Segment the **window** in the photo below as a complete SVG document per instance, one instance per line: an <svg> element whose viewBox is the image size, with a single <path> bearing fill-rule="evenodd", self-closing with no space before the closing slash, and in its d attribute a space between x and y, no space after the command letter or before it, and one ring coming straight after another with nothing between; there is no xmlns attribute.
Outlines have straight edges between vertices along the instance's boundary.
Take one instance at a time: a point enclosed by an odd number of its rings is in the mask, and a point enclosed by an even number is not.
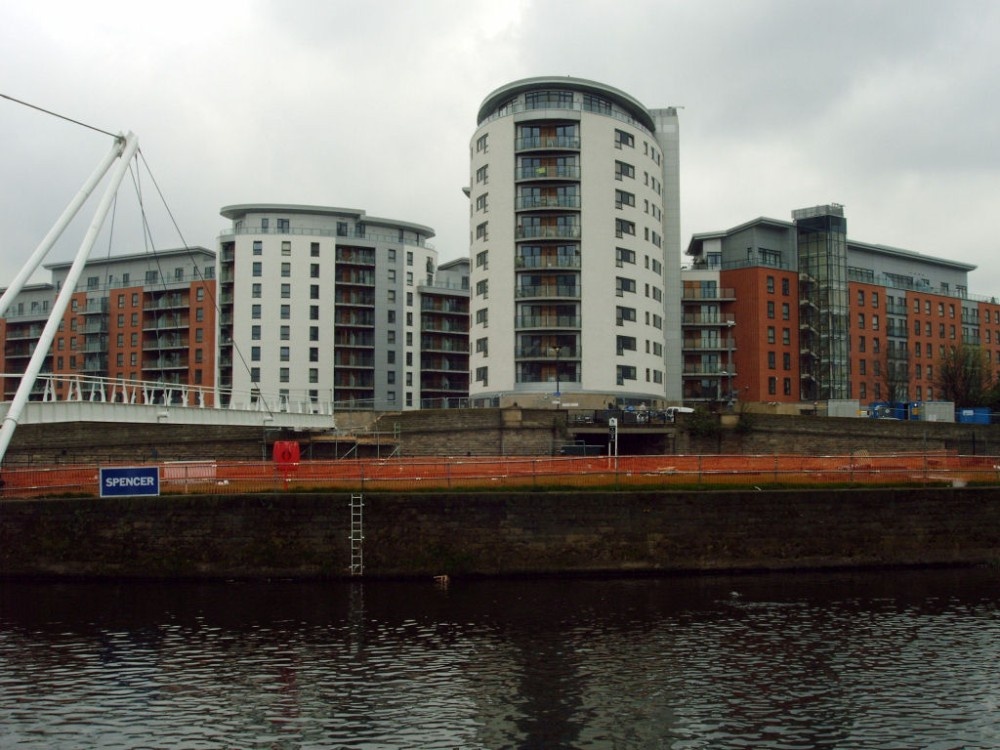
<svg viewBox="0 0 1000 750"><path fill-rule="evenodd" d="M635 206L635 197L632 193L622 190L615 190L615 198L616 208L620 209L624 206Z"/></svg>
<svg viewBox="0 0 1000 750"><path fill-rule="evenodd" d="M290 340L290 325L281 325L279 331L279 336L280 340L286 341Z"/></svg>
<svg viewBox="0 0 1000 750"><path fill-rule="evenodd" d="M310 257L319 257L320 253L320 244L317 242L312 242L310 245Z"/></svg>
<svg viewBox="0 0 1000 750"><path fill-rule="evenodd" d="M251 308L251 315L252 319L261 319L261 304L253 304Z"/></svg>
<svg viewBox="0 0 1000 750"><path fill-rule="evenodd" d="M859 313L857 317L857 326L859 330L865 330L865 313Z"/></svg>
<svg viewBox="0 0 1000 750"><path fill-rule="evenodd" d="M488 367L485 366L476 368L475 373L475 381L480 382L484 385L488 385Z"/></svg>
<svg viewBox="0 0 1000 750"><path fill-rule="evenodd" d="M475 347L475 351L480 354L484 356L488 356L488 337L481 337L476 340Z"/></svg>
<svg viewBox="0 0 1000 750"><path fill-rule="evenodd" d="M317 263L310 263L310 278L318 279L320 276L320 265Z"/></svg>
<svg viewBox="0 0 1000 750"><path fill-rule="evenodd" d="M858 306L864 306L865 302L865 295L864 290L857 290L857 302Z"/></svg>
<svg viewBox="0 0 1000 750"><path fill-rule="evenodd" d="M484 279L477 282L476 285L476 295L486 298L488 297L488 280Z"/></svg>
<svg viewBox="0 0 1000 750"><path fill-rule="evenodd" d="M785 377L783 380L783 391L784 395L789 396L792 394L792 382L791 378Z"/></svg>
<svg viewBox="0 0 1000 750"><path fill-rule="evenodd" d="M621 180L626 177L632 179L635 177L635 169L633 165L620 161L615 161L615 180Z"/></svg>
<svg viewBox="0 0 1000 750"><path fill-rule="evenodd" d="M252 277L262 277L262 261L254 261L252 265Z"/></svg>
<svg viewBox="0 0 1000 750"><path fill-rule="evenodd" d="M477 268L481 268L488 269L488 251L484 250L476 254L475 259L475 264Z"/></svg>
<svg viewBox="0 0 1000 750"><path fill-rule="evenodd" d="M277 233L288 233L290 229L290 223L288 219L279 218L277 221Z"/></svg>
<svg viewBox="0 0 1000 750"><path fill-rule="evenodd" d="M787 302L782 304L782 320L790 320L790 306Z"/></svg>
<svg viewBox="0 0 1000 750"><path fill-rule="evenodd" d="M476 174L476 184L488 184L488 165L483 165L477 169Z"/></svg>
<svg viewBox="0 0 1000 750"><path fill-rule="evenodd" d="M636 368L633 366L628 366L618 365L616 368L616 381L618 385L623 385L625 380L637 380Z"/></svg>
<svg viewBox="0 0 1000 750"><path fill-rule="evenodd" d="M775 276L766 276L766 285L767 293L772 294L775 292Z"/></svg>
<svg viewBox="0 0 1000 750"><path fill-rule="evenodd" d="M625 351L636 351L636 337L624 336L617 336L616 344L617 354L622 356Z"/></svg>
<svg viewBox="0 0 1000 750"><path fill-rule="evenodd" d="M772 326L767 326L767 344L774 344L776 340L776 329Z"/></svg>
<svg viewBox="0 0 1000 750"><path fill-rule="evenodd" d="M614 139L615 147L620 149L624 147L634 148L634 136L622 130L616 129L614 133Z"/></svg>
<svg viewBox="0 0 1000 750"><path fill-rule="evenodd" d="M262 241L257 240L253 242L253 255L257 256L262 255Z"/></svg>
<svg viewBox="0 0 1000 750"><path fill-rule="evenodd" d="M790 328L782 328L782 341L783 345L790 345L791 341L790 340Z"/></svg>
<svg viewBox="0 0 1000 750"><path fill-rule="evenodd" d="M281 276L286 278L291 276L291 262L281 262Z"/></svg>
<svg viewBox="0 0 1000 750"><path fill-rule="evenodd" d="M620 267L625 263L635 264L636 260L636 254L634 250L618 247L616 250L616 265Z"/></svg>
<svg viewBox="0 0 1000 750"><path fill-rule="evenodd" d="M310 305L309 312L309 320L319 320L319 305Z"/></svg>
<svg viewBox="0 0 1000 750"><path fill-rule="evenodd" d="M251 361L257 362L261 360L261 346L251 346Z"/></svg>
<svg viewBox="0 0 1000 750"><path fill-rule="evenodd" d="M286 299L290 299L291 294L290 283L282 283L280 289L280 294L281 298Z"/></svg>
<svg viewBox="0 0 1000 750"><path fill-rule="evenodd" d="M282 320L286 320L290 319L290 305L286 304L282 304L280 307L280 316Z"/></svg>
<svg viewBox="0 0 1000 750"><path fill-rule="evenodd" d="M858 351L862 353L866 351L866 339L863 335L858 338Z"/></svg>
<svg viewBox="0 0 1000 750"><path fill-rule="evenodd" d="M488 222L483 222L478 224L476 228L476 240L488 240Z"/></svg>
<svg viewBox="0 0 1000 750"><path fill-rule="evenodd" d="M775 319L775 303L772 301L767 301L767 319Z"/></svg>
<svg viewBox="0 0 1000 750"><path fill-rule="evenodd" d="M476 311L475 319L477 325L481 325L484 327L488 326L488 308L483 308Z"/></svg>
<svg viewBox="0 0 1000 750"><path fill-rule="evenodd" d="M620 238L626 235L635 235L635 226L634 222L628 221L621 219L615 219L615 232L617 237Z"/></svg>
<svg viewBox="0 0 1000 750"><path fill-rule="evenodd" d="M280 361L284 362L288 362L290 359L290 347L286 346L282 346L279 350Z"/></svg>
<svg viewBox="0 0 1000 750"><path fill-rule="evenodd" d="M791 353L786 352L782 354L783 364L783 370L787 371L791 371Z"/></svg>
<svg viewBox="0 0 1000 750"><path fill-rule="evenodd" d="M637 318L636 315L636 310L633 308L621 306L616 306L616 317L618 325L622 325L623 321L628 321L635 322Z"/></svg>
<svg viewBox="0 0 1000 750"><path fill-rule="evenodd" d="M488 212L488 193L483 193L477 197L476 202L476 211L484 212Z"/></svg>
<svg viewBox="0 0 1000 750"><path fill-rule="evenodd" d="M768 351L767 354L768 369L776 369L776 353L773 351Z"/></svg>
<svg viewBox="0 0 1000 750"><path fill-rule="evenodd" d="M483 153L488 151L488 134L484 134L477 139L476 144L476 153Z"/></svg>
<svg viewBox="0 0 1000 750"><path fill-rule="evenodd" d="M768 393L771 395L776 395L777 391L777 378L771 375L768 379Z"/></svg>
<svg viewBox="0 0 1000 750"><path fill-rule="evenodd" d="M261 327L258 323L251 326L251 340L258 341L261 339Z"/></svg>
<svg viewBox="0 0 1000 750"><path fill-rule="evenodd" d="M636 290L636 284L635 280L622 277L616 277L616 292L617 296L622 296L626 292L635 294Z"/></svg>
<svg viewBox="0 0 1000 750"><path fill-rule="evenodd" d="M288 383L290 378L290 369L287 367L281 367L279 370L279 381L282 383Z"/></svg>
<svg viewBox="0 0 1000 750"><path fill-rule="evenodd" d="M310 299L314 300L318 300L320 296L319 284L310 284Z"/></svg>
<svg viewBox="0 0 1000 750"><path fill-rule="evenodd" d="M788 296L790 293L790 284L788 278L783 278L781 281L781 292L783 296Z"/></svg>
<svg viewBox="0 0 1000 750"><path fill-rule="evenodd" d="M878 315L871 315L871 327L873 331L879 330L879 325L880 323Z"/></svg>

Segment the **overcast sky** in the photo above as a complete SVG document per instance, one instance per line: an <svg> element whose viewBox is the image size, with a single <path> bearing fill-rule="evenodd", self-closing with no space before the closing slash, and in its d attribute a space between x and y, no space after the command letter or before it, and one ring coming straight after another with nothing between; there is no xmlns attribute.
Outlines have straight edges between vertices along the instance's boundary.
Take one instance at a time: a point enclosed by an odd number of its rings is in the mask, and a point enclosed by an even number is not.
<svg viewBox="0 0 1000 750"><path fill-rule="evenodd" d="M120 195L114 231L101 235L94 256L200 244L212 248L227 222L218 214L223 205L259 202L298 203L363 209L370 215L430 225L442 262L466 255L468 248L468 147L479 105L492 90L515 79L544 75L572 75L618 87L652 108L680 106L682 243L693 233L724 229L759 216L788 219L792 209L833 202L844 204L851 238L977 264L968 284L974 294L1000 293L1000 240L994 227L1000 208L1000 3L989 0L826 0L667 0L603 2L549 0L489 2L282 0L134 2L33 0L0 6L0 91L112 132L132 130L182 234L173 231L146 172L138 175L152 230L152 240L142 238L132 180ZM0 99L0 285L6 285L110 146L108 137ZM90 219L78 219L49 259L70 260Z"/></svg>

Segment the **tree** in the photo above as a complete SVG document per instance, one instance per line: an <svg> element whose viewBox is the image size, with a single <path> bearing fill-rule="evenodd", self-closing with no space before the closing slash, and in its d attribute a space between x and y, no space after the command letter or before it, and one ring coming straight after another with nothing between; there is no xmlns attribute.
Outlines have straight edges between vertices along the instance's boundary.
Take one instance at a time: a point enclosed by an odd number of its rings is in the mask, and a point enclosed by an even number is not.
<svg viewBox="0 0 1000 750"><path fill-rule="evenodd" d="M938 395L944 400L953 401L957 408L980 406L987 402L991 389L993 377L985 352L978 346L962 343L945 351L938 361L935 385Z"/></svg>
<svg viewBox="0 0 1000 750"><path fill-rule="evenodd" d="M880 358L875 361L880 370L876 374L880 377L883 390L882 399L890 403L894 403L908 400L909 368L905 348L900 351L887 347Z"/></svg>

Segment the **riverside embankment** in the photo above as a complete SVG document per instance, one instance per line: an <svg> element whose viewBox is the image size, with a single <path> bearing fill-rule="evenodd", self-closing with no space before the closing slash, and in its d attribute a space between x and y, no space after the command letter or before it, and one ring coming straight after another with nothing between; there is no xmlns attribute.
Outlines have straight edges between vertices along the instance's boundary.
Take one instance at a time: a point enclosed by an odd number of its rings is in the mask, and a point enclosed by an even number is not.
<svg viewBox="0 0 1000 750"><path fill-rule="evenodd" d="M659 492L371 493L364 495L364 575L375 577L667 572L1000 563L1000 490L993 488L896 488ZM0 576L217 578L246 577L334 578L348 576L351 557L350 493L273 494L133 498L8 500L0 504Z"/></svg>

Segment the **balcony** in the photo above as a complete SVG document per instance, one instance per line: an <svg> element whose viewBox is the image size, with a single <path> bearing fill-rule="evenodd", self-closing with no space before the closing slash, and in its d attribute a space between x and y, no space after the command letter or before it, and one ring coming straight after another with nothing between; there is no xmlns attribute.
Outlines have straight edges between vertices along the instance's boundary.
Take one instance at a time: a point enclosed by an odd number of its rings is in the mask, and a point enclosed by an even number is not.
<svg viewBox="0 0 1000 750"><path fill-rule="evenodd" d="M579 239L581 235L581 230L579 226L542 225L540 226L518 226L515 231L515 238L519 240L528 239Z"/></svg>
<svg viewBox="0 0 1000 750"><path fill-rule="evenodd" d="M731 377L735 378L737 374L736 370L731 371L727 370L720 364L685 363L683 369L683 377L717 377L722 378Z"/></svg>
<svg viewBox="0 0 1000 750"><path fill-rule="evenodd" d="M527 137L520 137L515 139L515 150L520 151L543 150L579 150L581 141L579 136L529 136Z"/></svg>
<svg viewBox="0 0 1000 750"><path fill-rule="evenodd" d="M469 350L468 340L464 338L456 338L436 336L426 336L421 338L421 352L452 352L460 354L468 354Z"/></svg>
<svg viewBox="0 0 1000 750"><path fill-rule="evenodd" d="M581 176L581 168L576 165L542 165L540 166L527 166L515 168L515 180L521 181L530 180L554 180L558 179L567 180L579 180Z"/></svg>
<svg viewBox="0 0 1000 750"><path fill-rule="evenodd" d="M686 314L682 316L682 324L694 326L726 326L731 324L735 324L735 316L731 313L720 313L715 315L695 314Z"/></svg>
<svg viewBox="0 0 1000 750"><path fill-rule="evenodd" d="M580 195L561 195L553 194L551 195L532 195L518 196L515 200L515 209L520 210L549 209L580 209L582 204Z"/></svg>
<svg viewBox="0 0 1000 750"><path fill-rule="evenodd" d="M515 291L516 298L548 298L552 297L565 298L579 298L581 294L580 287L575 285L563 285L549 284L547 285L535 285L518 287Z"/></svg>
<svg viewBox="0 0 1000 750"><path fill-rule="evenodd" d="M693 288L684 288L682 299L685 301L731 301L736 299L735 290L730 288L715 289Z"/></svg>
<svg viewBox="0 0 1000 750"><path fill-rule="evenodd" d="M683 341L682 347L684 350L703 351L736 351L735 340L731 338L713 339L689 338Z"/></svg>
<svg viewBox="0 0 1000 750"><path fill-rule="evenodd" d="M189 361L187 356L168 356L149 359L144 359L142 364L143 370L187 369L189 365Z"/></svg>
<svg viewBox="0 0 1000 750"><path fill-rule="evenodd" d="M522 269L544 269L577 268L581 268L581 261L579 256L547 255L540 256L523 256L515 258L515 268Z"/></svg>
<svg viewBox="0 0 1000 750"><path fill-rule="evenodd" d="M577 315L524 315L515 317L515 327L519 329L554 328L580 328L581 324L581 317Z"/></svg>
<svg viewBox="0 0 1000 750"><path fill-rule="evenodd" d="M188 348L188 341L187 337L181 336L164 336L162 337L150 338L143 341L142 347L144 351L157 351L173 349L184 349Z"/></svg>
<svg viewBox="0 0 1000 750"><path fill-rule="evenodd" d="M536 346L515 347L515 358L520 359L543 359L549 361L556 361L555 347ZM573 347L560 346L558 358L560 362L571 360L579 360L582 356L582 346Z"/></svg>

